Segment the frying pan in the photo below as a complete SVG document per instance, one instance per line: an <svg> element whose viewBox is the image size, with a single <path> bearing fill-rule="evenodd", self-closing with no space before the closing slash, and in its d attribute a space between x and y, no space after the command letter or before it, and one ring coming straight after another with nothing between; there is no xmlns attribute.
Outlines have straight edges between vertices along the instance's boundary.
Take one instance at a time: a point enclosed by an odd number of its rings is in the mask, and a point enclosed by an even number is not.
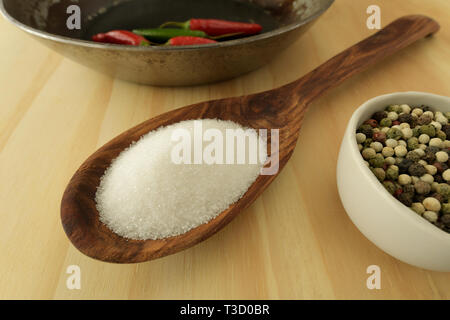
<svg viewBox="0 0 450 320"><path fill-rule="evenodd" d="M173 86L196 85L210 83L228 79L247 73L266 64L301 36L332 4L335 0L75 0L0 0L0 10L8 20L46 45L69 58L96 70L121 79L148 85ZM212 18L238 21L257 22L263 26L263 32L259 35L207 45L179 47L158 46L152 47L135 47L94 43L89 40L93 34L114 29L126 29L156 27L167 21L185 21L191 18ZM70 30L67 26L67 21L72 12L66 13L70 5L78 5L81 13L81 28Z"/></svg>

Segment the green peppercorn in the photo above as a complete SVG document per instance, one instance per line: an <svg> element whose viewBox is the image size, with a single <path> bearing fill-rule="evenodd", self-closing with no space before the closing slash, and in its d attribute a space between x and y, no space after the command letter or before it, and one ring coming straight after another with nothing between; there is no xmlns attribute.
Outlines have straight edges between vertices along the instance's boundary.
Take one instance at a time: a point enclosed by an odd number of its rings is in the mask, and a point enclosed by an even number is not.
<svg viewBox="0 0 450 320"><path fill-rule="evenodd" d="M445 199L448 199L450 196L450 187L449 185L445 183L440 183L437 188L437 192L442 195Z"/></svg>
<svg viewBox="0 0 450 320"><path fill-rule="evenodd" d="M381 120L379 124L380 124L381 127L391 127L392 125L392 120L388 118L385 118Z"/></svg>
<svg viewBox="0 0 450 320"><path fill-rule="evenodd" d="M450 112L445 112L444 114L446 118L447 116L447 119L450 119Z"/></svg>
<svg viewBox="0 0 450 320"><path fill-rule="evenodd" d="M364 148L369 148L372 143L373 143L373 139L371 138L367 138L362 144Z"/></svg>
<svg viewBox="0 0 450 320"><path fill-rule="evenodd" d="M393 195L397 189L394 183L390 181L385 181L384 180L383 185L388 192Z"/></svg>
<svg viewBox="0 0 450 320"><path fill-rule="evenodd" d="M420 132L419 128L414 128L413 131L413 137L419 138L418 137L420 136Z"/></svg>
<svg viewBox="0 0 450 320"><path fill-rule="evenodd" d="M420 144L418 139L417 137L413 137L407 140L407 147L409 151L412 151L418 149Z"/></svg>
<svg viewBox="0 0 450 320"><path fill-rule="evenodd" d="M362 133L366 135L366 137L372 137L373 133L373 129L371 125L367 124L364 124L359 127L357 132L360 133Z"/></svg>
<svg viewBox="0 0 450 320"><path fill-rule="evenodd" d="M381 168L374 168L372 171L379 181L382 182L385 180L386 176L386 175L385 171Z"/></svg>
<svg viewBox="0 0 450 320"><path fill-rule="evenodd" d="M403 135L402 131L396 128L391 128L387 131L386 135L388 139L390 139L399 140Z"/></svg>
<svg viewBox="0 0 450 320"><path fill-rule="evenodd" d="M442 203L441 210L442 214L446 215L449 214L450 214L450 203L444 203L443 205Z"/></svg>
<svg viewBox="0 0 450 320"><path fill-rule="evenodd" d="M421 157L418 153L414 151L410 151L410 153L409 151L406 157L406 159L408 159L415 162L419 161L421 158Z"/></svg>
<svg viewBox="0 0 450 320"><path fill-rule="evenodd" d="M394 109L394 105L390 105L386 107L385 110L387 112L395 112Z"/></svg>
<svg viewBox="0 0 450 320"><path fill-rule="evenodd" d="M399 175L399 171L391 167L386 170L386 179L390 180L395 181L398 179Z"/></svg>
<svg viewBox="0 0 450 320"><path fill-rule="evenodd" d="M445 141L447 139L447 135L442 130L438 130L436 134L436 137L442 140L443 141Z"/></svg>
<svg viewBox="0 0 450 320"><path fill-rule="evenodd" d="M403 193L406 193L412 195L410 196L414 196L415 191L415 187L411 184L408 184L403 186Z"/></svg>
<svg viewBox="0 0 450 320"><path fill-rule="evenodd" d="M427 124L429 125L422 125L419 130L420 132L420 134L425 134L432 138L436 136L436 129L433 125Z"/></svg>
<svg viewBox="0 0 450 320"><path fill-rule="evenodd" d="M369 160L370 165L374 168L382 168L384 166L385 162L384 158L381 154L377 154L375 157Z"/></svg>

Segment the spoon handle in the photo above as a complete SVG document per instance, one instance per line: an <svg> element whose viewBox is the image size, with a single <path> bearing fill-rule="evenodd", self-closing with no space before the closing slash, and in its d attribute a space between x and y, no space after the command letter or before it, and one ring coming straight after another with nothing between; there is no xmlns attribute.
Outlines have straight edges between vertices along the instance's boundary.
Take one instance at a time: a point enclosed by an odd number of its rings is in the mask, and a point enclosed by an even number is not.
<svg viewBox="0 0 450 320"><path fill-rule="evenodd" d="M301 105L305 106L324 93L328 90L337 86L350 77L362 71L372 65L423 38L431 35L437 32L440 28L439 24L434 20L428 17L420 15L412 15L400 18L396 20L377 33L351 47L328 61L302 78L289 85L294 87L292 91L298 94L298 101Z"/></svg>

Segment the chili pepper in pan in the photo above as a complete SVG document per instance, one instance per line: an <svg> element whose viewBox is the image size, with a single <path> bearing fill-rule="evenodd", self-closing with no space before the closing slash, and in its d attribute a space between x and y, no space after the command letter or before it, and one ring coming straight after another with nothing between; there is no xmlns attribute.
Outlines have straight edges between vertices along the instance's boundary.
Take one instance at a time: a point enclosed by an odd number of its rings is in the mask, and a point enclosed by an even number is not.
<svg viewBox="0 0 450 320"><path fill-rule="evenodd" d="M101 33L93 36L92 39L93 41L106 43L127 45L140 46L150 45L149 41L142 36L129 31L123 30L114 30L106 33Z"/></svg>
<svg viewBox="0 0 450 320"><path fill-rule="evenodd" d="M209 35L202 31L195 31L179 29L137 29L132 31L134 33L147 38L152 41L163 43L168 41L173 38L183 36L194 37L205 38Z"/></svg>
<svg viewBox="0 0 450 320"><path fill-rule="evenodd" d="M170 39L167 44L170 45L174 46L195 45L206 44L217 43L217 41L211 39L198 37L186 36L179 36Z"/></svg>
<svg viewBox="0 0 450 320"><path fill-rule="evenodd" d="M176 27L181 28L185 30L201 31L205 32L208 36L217 36L229 34L233 34L252 35L260 33L262 30L262 26L258 24L254 23L248 23L228 21L224 20L212 19L192 19L185 22L168 22L162 25L161 28L170 27Z"/></svg>

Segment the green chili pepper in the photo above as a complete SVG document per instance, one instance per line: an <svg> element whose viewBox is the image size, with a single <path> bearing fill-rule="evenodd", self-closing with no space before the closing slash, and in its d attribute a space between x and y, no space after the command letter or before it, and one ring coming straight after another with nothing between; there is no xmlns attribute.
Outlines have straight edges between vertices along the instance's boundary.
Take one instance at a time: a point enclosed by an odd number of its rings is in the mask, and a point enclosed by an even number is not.
<svg viewBox="0 0 450 320"><path fill-rule="evenodd" d="M206 33L202 31L197 31L178 29L163 29L159 28L157 29L139 29L133 30L133 34L134 33L138 35L143 36L152 41L164 43L175 37L184 36L188 36L205 38L208 37Z"/></svg>

